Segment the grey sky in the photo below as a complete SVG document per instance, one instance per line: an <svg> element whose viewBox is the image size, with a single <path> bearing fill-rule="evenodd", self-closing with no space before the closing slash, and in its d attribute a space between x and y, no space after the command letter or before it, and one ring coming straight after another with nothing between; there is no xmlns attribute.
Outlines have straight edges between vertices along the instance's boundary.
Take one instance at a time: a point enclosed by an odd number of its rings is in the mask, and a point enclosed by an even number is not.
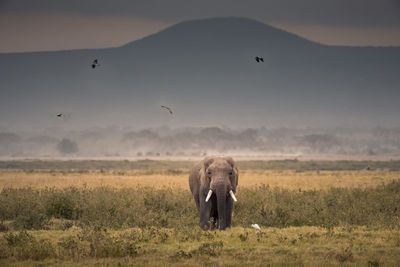
<svg viewBox="0 0 400 267"><path fill-rule="evenodd" d="M159 20L184 20L201 17L228 16L246 16L267 21L277 21L307 24L371 27L384 26L400 26L400 2L396 0L306 0L299 1L295 0L216 0L168 0L112 0L63 0L59 1L49 0L2 0L2 13L35 12L62 12L86 15L102 15L137 16Z"/></svg>
<svg viewBox="0 0 400 267"><path fill-rule="evenodd" d="M198 18L232 16L249 17L298 34L315 41L335 45L400 45L400 0L394 0L269 0L221 0L217 1L207 0L198 1L194 0L116 0L112 1L104 0L0 0L0 52L51 50L82 48L118 46L156 32L177 22Z"/></svg>

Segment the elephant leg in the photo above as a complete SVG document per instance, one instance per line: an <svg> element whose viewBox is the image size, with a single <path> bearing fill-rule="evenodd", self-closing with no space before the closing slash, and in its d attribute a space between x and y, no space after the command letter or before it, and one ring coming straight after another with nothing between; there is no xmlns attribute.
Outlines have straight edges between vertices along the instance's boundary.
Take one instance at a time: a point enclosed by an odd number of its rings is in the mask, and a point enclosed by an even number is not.
<svg viewBox="0 0 400 267"><path fill-rule="evenodd" d="M205 202L205 200L206 196L201 195L199 198L200 202L199 204L200 208L199 210L200 214L200 227L205 230L206 230L210 229L210 225L209 223L211 212L211 204L209 200L209 202Z"/></svg>
<svg viewBox="0 0 400 267"><path fill-rule="evenodd" d="M217 218L213 217L212 216L211 227L210 225L210 230L214 230L218 228L218 222Z"/></svg>
<svg viewBox="0 0 400 267"><path fill-rule="evenodd" d="M194 195L194 199L196 204L196 206L199 212L200 212L200 205L199 196L198 195Z"/></svg>
<svg viewBox="0 0 400 267"><path fill-rule="evenodd" d="M226 201L226 225L227 227L231 227L231 222L233 206L233 199L230 197L228 197Z"/></svg>
<svg viewBox="0 0 400 267"><path fill-rule="evenodd" d="M218 229L218 211L217 207L215 203L216 203L216 198L214 195L211 199L212 203L211 208L211 212L210 217L212 217L211 231L212 230Z"/></svg>

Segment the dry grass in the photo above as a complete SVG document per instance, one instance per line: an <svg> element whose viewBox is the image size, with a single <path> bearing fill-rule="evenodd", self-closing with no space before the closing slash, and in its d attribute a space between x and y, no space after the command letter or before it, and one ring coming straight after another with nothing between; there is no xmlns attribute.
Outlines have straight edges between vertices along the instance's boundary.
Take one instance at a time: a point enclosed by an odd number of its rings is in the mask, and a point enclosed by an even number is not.
<svg viewBox="0 0 400 267"><path fill-rule="evenodd" d="M234 227L223 232L202 231L197 227L198 215L188 188L188 169L156 170L143 170L69 171L22 171L0 170L0 190L4 189L0 197L0 217L4 233L0 233L0 266L107 266L129 266L133 265L166 266L241 266L245 265L252 266L400 266L400 241L398 204L399 185L390 181L400 180L400 171L346 171L240 170L238 201L234 211ZM254 222L261 224L261 232L247 227ZM8 190L4 188L27 188L33 189ZM331 189L338 186L347 189ZM33 227L35 222L39 222L37 228ZM26 229L41 229L34 232Z"/></svg>
<svg viewBox="0 0 400 267"><path fill-rule="evenodd" d="M22 171L0 171L0 189L5 188L14 188L31 187L37 189L48 187L63 188L72 186L94 188L104 186L108 186L116 188L134 188L140 186L148 186L156 188L169 187L188 189L188 171L124 171L88 172L63 172L55 171L51 172L39 171L30 172ZM360 188L373 187L400 179L400 172L396 171L314 171L269 170L245 170L240 172L239 185L242 189L264 184L273 187L278 187L288 189L328 189L332 187Z"/></svg>
<svg viewBox="0 0 400 267"><path fill-rule="evenodd" d="M73 172L43 172L39 171L35 172L11 171L0 172L0 188L14 188L31 187L37 189L48 187L63 188L72 186L77 187L84 187L93 188L105 186L108 186L116 188L132 188L140 186L149 186L157 188L166 187L178 187L183 188L188 187L188 174L183 174L173 175L161 172L151 173L140 171L118 172L87 172L83 173Z"/></svg>
<svg viewBox="0 0 400 267"><path fill-rule="evenodd" d="M173 231L169 229L140 229L134 228L121 231L95 232L82 230L68 231L33 231L28 233L36 240L48 242L51 252L40 260L34 260L36 256L30 253L41 251L34 247L30 247L23 250L16 244L6 252L14 254L0 263L15 266L32 266L38 264L54 266L86 266L90 265L109 266L149 265L154 266L212 266L216 265L227 266L264 266L269 265L292 266L397 266L400 262L400 236L398 232L369 229L365 227L338 227L329 230L317 227L291 227L283 229L270 228L257 231L253 229L236 227L223 232L206 232L195 229L180 231ZM127 253L124 249L127 244L135 251L120 257L118 253ZM0 235L0 240L4 242L5 235ZM95 248L98 254L92 256Z"/></svg>
<svg viewBox="0 0 400 267"><path fill-rule="evenodd" d="M250 170L248 171L242 171L240 175L239 185L245 187L251 187L264 184L274 187L278 187L288 189L298 189L300 188L305 190L310 189L328 189L333 187L356 188L374 187L391 182L391 181L400 179L400 172L370 171L300 171L264 171Z"/></svg>

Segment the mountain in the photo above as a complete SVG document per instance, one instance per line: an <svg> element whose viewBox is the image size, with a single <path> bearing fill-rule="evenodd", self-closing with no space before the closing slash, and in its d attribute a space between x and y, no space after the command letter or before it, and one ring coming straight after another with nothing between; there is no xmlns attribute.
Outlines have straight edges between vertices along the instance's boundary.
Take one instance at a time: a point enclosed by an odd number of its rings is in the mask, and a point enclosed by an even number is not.
<svg viewBox="0 0 400 267"><path fill-rule="evenodd" d="M0 128L41 129L48 127L78 128L95 126L118 125L125 127L144 127L163 124L171 126L224 125L231 127L284 126L296 127L303 126L322 127L336 125L380 125L399 126L400 106L397 102L400 96L400 77L399 73L400 47L350 47L322 45L253 20L244 18L215 18L182 22L160 32L117 48L25 53L0 54ZM159 108L163 104L172 107L175 112L174 117ZM90 65L94 57L99 60L100 66L93 70ZM254 56L264 56L265 63L255 63ZM67 115L62 119L55 116L58 111Z"/></svg>

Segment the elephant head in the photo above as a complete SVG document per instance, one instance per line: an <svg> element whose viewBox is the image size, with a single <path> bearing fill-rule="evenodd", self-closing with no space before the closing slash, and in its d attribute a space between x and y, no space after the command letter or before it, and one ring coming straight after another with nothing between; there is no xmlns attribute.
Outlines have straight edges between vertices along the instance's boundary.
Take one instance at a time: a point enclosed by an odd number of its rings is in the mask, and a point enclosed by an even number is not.
<svg viewBox="0 0 400 267"><path fill-rule="evenodd" d="M235 194L238 183L238 170L235 165L233 159L230 157L206 157L201 163L201 167L199 172L200 180L200 194L202 195L199 199L200 201L204 201L204 203L200 203L200 207L204 206L206 211L209 211L209 215L199 219L208 219L212 216L217 223L220 230L223 230L231 225L231 218L233 205L233 201L237 201Z"/></svg>

